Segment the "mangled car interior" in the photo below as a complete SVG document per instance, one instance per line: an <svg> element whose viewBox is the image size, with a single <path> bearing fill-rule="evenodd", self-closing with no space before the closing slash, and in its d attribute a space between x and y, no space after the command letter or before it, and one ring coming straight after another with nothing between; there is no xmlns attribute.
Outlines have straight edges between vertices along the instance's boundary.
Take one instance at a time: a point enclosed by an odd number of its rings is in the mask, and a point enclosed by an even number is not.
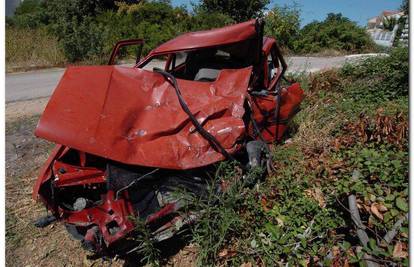
<svg viewBox="0 0 414 267"><path fill-rule="evenodd" d="M218 29L183 34L157 47L142 59L138 52L134 68L115 64L115 59L122 46L144 43L141 39L122 41L116 44L108 64L104 66L76 66L68 67L48 103L35 131L36 136L57 144L41 170L33 192L33 198L42 202L52 214L39 220L36 225L42 227L54 221L62 222L73 237L81 241L85 248L94 252L103 252L134 232L136 219L145 221L155 240L160 241L170 238L179 230L180 226L193 223L197 218L197 212L180 212L185 204L174 192L179 188L201 197L207 190L208 182L218 163L227 160L236 162L245 171L258 167L266 169L269 164L269 145L280 141L286 131L288 122L298 111L304 93L297 82L283 87L281 82L287 67L274 38L263 37L263 23L260 19L246 22ZM218 195L222 189L217 185Z"/></svg>

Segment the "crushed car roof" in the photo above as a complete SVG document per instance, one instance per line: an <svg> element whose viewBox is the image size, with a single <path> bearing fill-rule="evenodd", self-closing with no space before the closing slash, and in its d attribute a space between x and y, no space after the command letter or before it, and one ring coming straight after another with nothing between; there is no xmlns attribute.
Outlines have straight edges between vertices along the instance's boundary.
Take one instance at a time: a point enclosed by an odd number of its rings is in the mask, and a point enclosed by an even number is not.
<svg viewBox="0 0 414 267"><path fill-rule="evenodd" d="M183 34L163 44L152 50L150 54L161 54L183 50L187 50L203 48L234 43L254 38L257 36L255 27L256 21L254 19L249 21L237 24L215 29L203 31L191 32Z"/></svg>

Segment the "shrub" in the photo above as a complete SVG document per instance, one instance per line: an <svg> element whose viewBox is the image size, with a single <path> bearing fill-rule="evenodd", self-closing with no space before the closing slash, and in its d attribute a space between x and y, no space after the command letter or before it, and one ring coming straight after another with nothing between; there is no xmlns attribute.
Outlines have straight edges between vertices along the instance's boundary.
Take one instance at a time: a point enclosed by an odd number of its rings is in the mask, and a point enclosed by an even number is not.
<svg viewBox="0 0 414 267"><path fill-rule="evenodd" d="M6 19L8 27L13 26L20 28L35 28L45 24L50 33L57 38L66 58L71 62L80 61L95 63L105 63L115 43L121 39L136 38L143 38L145 42L142 53L147 53L156 46L184 32L220 27L233 21L229 16L215 12L207 12L203 9L196 8L195 13L191 14L182 7L174 7L167 1L144 1L134 4L123 2L101 1L91 0L85 1L77 0L65 1L51 0L47 1L33 0L27 0L18 9L15 17Z"/></svg>
<svg viewBox="0 0 414 267"><path fill-rule="evenodd" d="M310 23L303 28L300 33L300 37L294 44L296 51L302 53L316 53L326 49L331 49L350 52L360 52L372 49L374 46L372 41L364 29L358 26L347 18L342 16L342 14L336 14L330 13L324 21L320 22L314 22Z"/></svg>
<svg viewBox="0 0 414 267"><path fill-rule="evenodd" d="M184 32L206 28L219 27L232 21L228 16L216 13L208 14L200 10L192 16L182 7L172 7L168 1L145 1L134 4L119 2L114 6L96 1L70 1L63 4L59 1L53 0L47 5L49 17L51 22L50 29L58 37L61 44L69 61L83 60L92 58L101 63L106 61L114 44L121 39L136 38L141 38L145 40L145 44L143 48L143 54L147 53L156 46Z"/></svg>
<svg viewBox="0 0 414 267"><path fill-rule="evenodd" d="M99 56L102 54L102 39L101 32L102 30L96 22L94 18L106 10L114 7L114 4L109 1L105 1L89 0L85 1L81 0L63 1L55 0L49 0L46 5L46 12L49 18L49 28L53 34L57 36L64 50L66 56L69 61L75 61L89 58Z"/></svg>
<svg viewBox="0 0 414 267"><path fill-rule="evenodd" d="M142 53L145 54L162 43L167 41L184 32L193 31L218 27L231 23L232 21L228 16L217 13L206 13L205 11L198 9L195 14L191 15L184 9L180 7L173 7L167 2L144 2L137 4L130 4L120 3L116 11L107 11L97 16L96 22L99 26L102 45L102 52L105 56L109 54L115 42L122 39L135 38L142 38L145 42Z"/></svg>
<svg viewBox="0 0 414 267"><path fill-rule="evenodd" d="M267 0L225 0L227 1L219 0L202 0L200 7L210 13L214 13L217 12L222 13L227 15L237 22L242 22L260 16L266 6L271 1Z"/></svg>
<svg viewBox="0 0 414 267"><path fill-rule="evenodd" d="M196 11L193 15L189 16L187 21L189 25L188 25L187 29L191 31L202 30L206 30L214 28L218 28L229 24L233 24L235 21L229 16L225 14L218 12L206 12L205 10L201 9L196 9Z"/></svg>
<svg viewBox="0 0 414 267"><path fill-rule="evenodd" d="M294 42L298 37L300 30L300 11L296 5L292 6L287 6L281 7L276 5L273 9L269 11L269 12L265 18L265 31L266 35L274 37L283 48L294 49Z"/></svg>
<svg viewBox="0 0 414 267"><path fill-rule="evenodd" d="M11 26L23 27L34 28L44 25L48 24L48 18L45 7L45 2L40 0L25 0L16 8L14 16L7 18L7 24Z"/></svg>
<svg viewBox="0 0 414 267"><path fill-rule="evenodd" d="M370 102L377 102L386 99L392 99L404 96L408 96L409 90L409 59L408 48L400 47L392 50L389 56L385 57L377 57L368 59L359 64L348 64L343 67L341 71L343 76L348 80L347 86L348 86L347 94L357 99L364 99Z"/></svg>
<svg viewBox="0 0 414 267"><path fill-rule="evenodd" d="M119 5L117 11L108 11L98 16L96 20L101 29L102 45L104 54L108 55L116 41L123 39L136 38L142 38L145 42L143 49L143 54L147 53L156 46L172 38L178 34L186 30L188 18L188 13L181 8L173 8L170 4L163 2L145 2L131 5L123 3Z"/></svg>

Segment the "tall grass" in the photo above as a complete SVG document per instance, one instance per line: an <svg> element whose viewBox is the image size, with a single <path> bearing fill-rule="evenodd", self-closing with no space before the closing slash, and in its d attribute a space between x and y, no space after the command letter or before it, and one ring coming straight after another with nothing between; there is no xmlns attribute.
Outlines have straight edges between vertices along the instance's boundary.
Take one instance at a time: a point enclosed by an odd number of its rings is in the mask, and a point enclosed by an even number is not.
<svg viewBox="0 0 414 267"><path fill-rule="evenodd" d="M6 27L6 71L8 72L16 70L25 70L36 67L50 67L64 64L66 60L62 49L58 44L58 40L54 37L47 33L46 29L42 28L32 29L26 28Z"/></svg>

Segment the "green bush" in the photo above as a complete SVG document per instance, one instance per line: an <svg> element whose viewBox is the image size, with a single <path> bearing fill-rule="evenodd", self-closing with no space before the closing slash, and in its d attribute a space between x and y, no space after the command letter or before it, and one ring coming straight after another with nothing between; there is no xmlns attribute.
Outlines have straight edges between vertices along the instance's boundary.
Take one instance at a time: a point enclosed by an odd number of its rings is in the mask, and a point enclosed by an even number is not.
<svg viewBox="0 0 414 267"><path fill-rule="evenodd" d="M314 22L310 23L303 28L300 33L300 36L294 45L296 52L303 53L316 53L328 49L351 52L361 52L373 49L374 46L372 41L364 29L340 14L336 14L330 13L324 21L320 22Z"/></svg>
<svg viewBox="0 0 414 267"><path fill-rule="evenodd" d="M269 11L269 12L265 18L265 35L274 37L278 41L279 45L286 49L293 50L295 41L298 37L300 32L300 11L297 6L285 6L281 7L276 5L273 9Z"/></svg>
<svg viewBox="0 0 414 267"><path fill-rule="evenodd" d="M348 80L346 93L356 99L364 99L369 102L377 102L386 99L393 99L408 95L409 91L409 53L408 48L401 47L392 49L389 56L370 58L359 64L348 64L343 67L341 71L342 76Z"/></svg>
<svg viewBox="0 0 414 267"><path fill-rule="evenodd" d="M114 44L121 39L136 38L141 38L146 41L143 50L144 54L160 44L184 32L209 28L219 27L232 22L228 16L217 13L207 13L199 8L194 14L189 14L183 7L174 7L167 1L145 1L134 4L128 4L124 2L111 3L111 1L98 1L92 0L84 1L78 0L66 1L50 0L41 6L40 12L48 23L47 27L51 33L57 37L69 62L91 60L95 63L105 63ZM13 22L23 20L19 12Z"/></svg>
<svg viewBox="0 0 414 267"><path fill-rule="evenodd" d="M142 38L145 42L143 49L143 53L145 54L158 45L172 38L180 33L187 31L189 15L184 9L172 7L169 3L161 2L144 2L142 3L129 5L127 4L120 4L117 11L108 11L97 16L96 20L101 30L103 53L108 56L114 43L122 39L137 38Z"/></svg>
<svg viewBox="0 0 414 267"><path fill-rule="evenodd" d="M234 20L238 22L242 22L262 15L262 13L266 6L271 1L267 0L214 0L201 0L200 8L210 13L216 13L216 12L224 14L230 17Z"/></svg>
<svg viewBox="0 0 414 267"><path fill-rule="evenodd" d="M13 17L7 17L7 24L10 26L14 26L26 28L34 28L48 24L48 18L45 7L45 2L41 0L26 0L21 3L16 9Z"/></svg>
<svg viewBox="0 0 414 267"><path fill-rule="evenodd" d="M122 39L137 38L142 38L145 42L142 53L146 55L150 50L184 32L215 28L233 22L228 16L217 13L207 13L202 10L197 10L195 14L189 14L184 8L178 7L172 7L169 3L162 1L155 1L151 2L144 2L137 4L127 4L123 3L119 4L116 11L107 11L97 16L95 22L98 26L101 49L92 52L108 56L115 42Z"/></svg>
<svg viewBox="0 0 414 267"><path fill-rule="evenodd" d="M49 29L54 35L58 37L59 41L63 48L66 56L69 61L73 61L82 60L99 56L102 54L102 30L96 22L96 16L103 13L106 10L113 8L115 6L110 1L84 0L61 1L57 0L49 0L46 5L46 12L49 18Z"/></svg>
<svg viewBox="0 0 414 267"><path fill-rule="evenodd" d="M95 0L71 0L67 1L53 0L44 1L40 0L26 0L17 8L15 17L5 19L7 25L22 28L36 28L45 25L50 32L57 37L68 61L87 61L91 59L100 63L105 62L114 43L120 39L133 38L143 38L145 42L143 53L145 54L156 46L184 32L216 28L239 21L244 21L261 14L268 0L241 1L204 1L194 7L192 14L183 7L173 7L169 1L162 0L148 1L141 1L132 4L126 1L116 2L108 0L101 1ZM315 53L326 49L353 52L364 51L373 47L372 43L364 30L348 19L339 14L329 14L326 20L322 22L313 22L300 30L300 11L296 5L280 7L276 5L265 18L266 22L265 33L277 39L282 47L288 50L301 53Z"/></svg>
<svg viewBox="0 0 414 267"><path fill-rule="evenodd" d="M229 16L225 14L218 12L207 12L202 9L196 9L195 13L189 16L187 22L188 24L186 28L190 31L205 30L222 27L236 22Z"/></svg>

